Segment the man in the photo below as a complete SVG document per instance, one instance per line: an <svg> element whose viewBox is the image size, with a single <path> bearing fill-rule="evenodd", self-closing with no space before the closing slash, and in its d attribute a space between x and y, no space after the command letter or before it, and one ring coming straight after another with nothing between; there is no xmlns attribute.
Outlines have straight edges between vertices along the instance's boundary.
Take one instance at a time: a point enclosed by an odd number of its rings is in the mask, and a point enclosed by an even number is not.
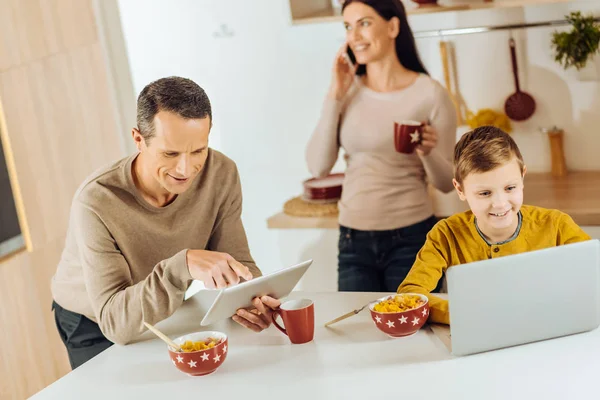
<svg viewBox="0 0 600 400"><path fill-rule="evenodd" d="M137 107L137 127L131 131L138 153L97 171L85 180L74 196L65 247L55 275L52 280L53 306L58 331L67 349L73 370L114 343L127 344L145 330L143 321L153 324L170 316L183 302L185 293L193 279L202 280L207 288L221 288L261 275L251 256L241 219L242 199L240 180L235 163L224 155L208 147L209 132L212 125L211 104L204 90L191 80L172 76L150 83L139 95ZM279 307L279 301L268 297L254 299L255 311L240 310L232 319L244 326L258 332L270 326L272 308Z"/></svg>

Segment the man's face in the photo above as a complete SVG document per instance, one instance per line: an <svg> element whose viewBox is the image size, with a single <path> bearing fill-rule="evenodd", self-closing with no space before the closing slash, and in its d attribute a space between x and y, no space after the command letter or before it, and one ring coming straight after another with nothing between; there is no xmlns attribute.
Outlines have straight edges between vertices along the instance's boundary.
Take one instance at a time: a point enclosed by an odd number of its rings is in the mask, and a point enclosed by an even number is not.
<svg viewBox="0 0 600 400"><path fill-rule="evenodd" d="M481 231L489 237L511 235L518 224L518 214L523 202L523 178L525 171L521 172L517 159L513 158L512 160L490 171L479 173L470 173L464 178L462 186L454 180L455 187L461 200L466 201L477 219L477 223Z"/></svg>
<svg viewBox="0 0 600 400"><path fill-rule="evenodd" d="M211 122L209 117L201 119L186 119L174 113L161 110L154 118L155 135L147 141L134 129L134 139L142 155L141 159L146 175L152 177L164 191L176 195L183 193L189 188L192 182L203 166L207 158L208 152L208 138L211 126Z"/></svg>

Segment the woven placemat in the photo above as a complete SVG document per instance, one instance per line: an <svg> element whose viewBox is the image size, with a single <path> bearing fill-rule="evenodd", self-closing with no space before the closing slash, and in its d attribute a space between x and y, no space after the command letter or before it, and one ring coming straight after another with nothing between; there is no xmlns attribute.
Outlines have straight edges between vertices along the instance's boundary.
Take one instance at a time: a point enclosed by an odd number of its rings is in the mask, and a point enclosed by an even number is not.
<svg viewBox="0 0 600 400"><path fill-rule="evenodd" d="M338 209L337 202L321 204L312 203L304 200L299 196L286 201L283 208L284 213L291 216L313 217L338 216Z"/></svg>

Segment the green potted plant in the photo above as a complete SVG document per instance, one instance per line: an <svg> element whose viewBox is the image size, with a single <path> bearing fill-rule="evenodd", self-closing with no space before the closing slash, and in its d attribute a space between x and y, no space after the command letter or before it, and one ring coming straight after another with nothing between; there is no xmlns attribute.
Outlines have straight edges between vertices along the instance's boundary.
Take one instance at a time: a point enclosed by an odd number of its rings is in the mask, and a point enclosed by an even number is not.
<svg viewBox="0 0 600 400"><path fill-rule="evenodd" d="M555 61L557 62L566 70L574 67L581 77L586 74L594 73L597 79L597 61L596 56L600 51L600 24L593 15L584 16L580 11L574 11L565 17L571 26L571 30L567 32L553 32L551 44L554 52Z"/></svg>

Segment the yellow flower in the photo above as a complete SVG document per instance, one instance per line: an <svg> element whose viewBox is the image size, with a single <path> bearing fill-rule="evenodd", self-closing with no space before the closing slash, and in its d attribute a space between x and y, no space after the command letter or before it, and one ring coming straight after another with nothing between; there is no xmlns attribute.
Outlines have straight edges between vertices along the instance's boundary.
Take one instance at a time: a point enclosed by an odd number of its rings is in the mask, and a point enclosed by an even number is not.
<svg viewBox="0 0 600 400"><path fill-rule="evenodd" d="M481 126L490 125L499 128L508 133L512 132L512 127L509 118L503 113L487 108L480 110L475 114L469 112L467 116L467 122L470 128L474 129Z"/></svg>

